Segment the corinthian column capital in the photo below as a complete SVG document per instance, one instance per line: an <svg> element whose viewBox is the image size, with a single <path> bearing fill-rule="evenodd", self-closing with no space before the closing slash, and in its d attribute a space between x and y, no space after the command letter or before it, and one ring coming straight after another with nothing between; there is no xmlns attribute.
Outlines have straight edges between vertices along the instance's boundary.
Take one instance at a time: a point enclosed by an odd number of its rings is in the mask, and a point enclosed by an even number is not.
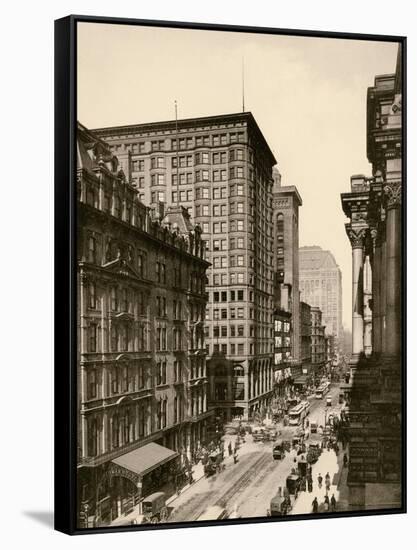
<svg viewBox="0 0 417 550"><path fill-rule="evenodd" d="M351 244L352 248L363 248L365 240L366 234L366 229L362 228L363 229L354 229L348 224L344 227L346 228L346 232Z"/></svg>
<svg viewBox="0 0 417 550"><path fill-rule="evenodd" d="M392 181L388 182L384 185L384 193L386 201L387 209L395 208L401 206L402 198L402 181Z"/></svg>

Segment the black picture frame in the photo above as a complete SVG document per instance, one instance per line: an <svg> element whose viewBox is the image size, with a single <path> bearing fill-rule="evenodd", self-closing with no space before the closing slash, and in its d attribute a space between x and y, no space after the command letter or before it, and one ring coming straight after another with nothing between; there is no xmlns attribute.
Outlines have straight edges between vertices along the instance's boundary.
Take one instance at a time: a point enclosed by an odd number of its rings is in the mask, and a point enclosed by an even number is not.
<svg viewBox="0 0 417 550"><path fill-rule="evenodd" d="M55 387L55 529L71 535L196 527L203 526L198 522L171 523L158 525L78 528L76 507L77 441L76 312L76 252L77 222L75 182L76 178L77 78L76 62L77 54L77 23L95 23L213 31L327 38L340 38L352 40L395 42L401 45L403 85L402 108L407 113L407 82L407 39L403 36L347 33L213 24L75 15L55 20ZM400 508L366 511L327 513L326 518L353 517L405 513L407 496L406 429L406 298L407 292L406 269L406 185L407 177L406 116L404 116L402 129L403 151L402 162L403 184L402 197L402 388L402 504ZM317 519L321 517L307 514L277 518L244 518L223 520L222 525ZM218 521L206 521L204 525L219 525Z"/></svg>

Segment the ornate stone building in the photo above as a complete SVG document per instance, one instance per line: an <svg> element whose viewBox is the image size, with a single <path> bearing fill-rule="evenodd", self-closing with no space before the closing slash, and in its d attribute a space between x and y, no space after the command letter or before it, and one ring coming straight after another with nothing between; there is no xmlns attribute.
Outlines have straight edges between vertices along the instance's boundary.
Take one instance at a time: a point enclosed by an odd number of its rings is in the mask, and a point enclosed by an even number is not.
<svg viewBox="0 0 417 550"><path fill-rule="evenodd" d="M276 161L251 112L98 129L93 132L108 143L112 151L117 154L125 173L145 204L157 210L161 202L170 205L180 204L187 208L192 221L200 226L207 248L207 258L212 264L208 271L208 305L206 313L206 344L210 359L209 366L212 381L219 372L218 391L213 385L209 404L228 420L234 416L250 416L271 398L273 386L273 321L272 196L272 168ZM230 378L227 393L222 390L225 372Z"/></svg>
<svg viewBox="0 0 417 550"><path fill-rule="evenodd" d="M180 206L171 208L161 217L151 216L148 208L138 200L138 191L126 179L108 145L79 123L77 141L77 175L78 337L78 492L84 519L92 517L95 525L104 525L131 510L143 496L162 486L169 492L173 487L181 455L184 463L205 440L207 420L211 413L207 406L208 387L204 335L206 269L205 248L200 229L191 225L187 211Z"/></svg>
<svg viewBox="0 0 417 550"><path fill-rule="evenodd" d="M401 254L402 246L402 104L401 51L399 48L396 73L377 76L374 85L367 90L367 155L372 167L372 177L352 176L350 192L342 194L342 207L349 220L345 227L352 247L352 332L351 383L345 387L349 405L348 413L350 444L350 462L348 479L351 506L373 508L399 506L401 501L401 379L401 336L402 332L401 293L403 279Z"/></svg>

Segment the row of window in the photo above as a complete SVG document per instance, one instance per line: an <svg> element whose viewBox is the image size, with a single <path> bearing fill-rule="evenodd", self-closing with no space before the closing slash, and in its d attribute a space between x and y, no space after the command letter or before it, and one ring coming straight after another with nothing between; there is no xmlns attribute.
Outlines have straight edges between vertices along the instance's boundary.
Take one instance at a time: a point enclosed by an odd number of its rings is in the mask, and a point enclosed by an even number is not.
<svg viewBox="0 0 417 550"><path fill-rule="evenodd" d="M114 412L108 419L108 427L107 431L109 435L108 441L104 441L102 436L105 419L99 415L95 415L88 418L87 425L87 452L88 456L96 456L128 444L146 436L149 430L149 413L145 404L126 407L119 411Z"/></svg>
<svg viewBox="0 0 417 550"><path fill-rule="evenodd" d="M243 337L245 334L244 325L230 325L229 328L226 324L221 326L213 326L213 337L228 337L228 332L230 337ZM229 332L228 328L230 329Z"/></svg>
<svg viewBox="0 0 417 550"><path fill-rule="evenodd" d="M112 286L110 290L110 310L113 312L123 311L121 312L133 313L136 305L138 315L143 316L147 314L147 306L148 302L146 293L142 291L135 291L125 288L120 289L118 286ZM88 307L91 309L97 309L99 306L99 300L97 290L97 284L91 280L88 285Z"/></svg>
<svg viewBox="0 0 417 550"><path fill-rule="evenodd" d="M179 182L183 184L188 183L210 181L212 176L213 181L226 181L227 177L226 170L213 170L212 175L208 169L204 169L200 170L195 170L194 177L192 172L179 174ZM151 186L161 185L165 185L167 180L166 179L165 173L153 173L151 176ZM240 179L244 177L244 171L243 167L236 166L229 169L229 175L230 179ZM144 176L133 177L132 183L137 183L138 188L144 188L145 184ZM178 174L172 174L171 179L171 183L175 186L178 182Z"/></svg>
<svg viewBox="0 0 417 550"><path fill-rule="evenodd" d="M231 344L217 344L217 343L213 345L213 353L221 353L225 355L236 355L240 356L245 355L245 343ZM250 345L253 346L253 344Z"/></svg>
<svg viewBox="0 0 417 550"><path fill-rule="evenodd" d="M229 313L230 319L243 319L244 317L244 308L230 308ZM226 308L222 309L215 308L214 310L213 308L213 318L214 320L223 319L227 319L228 317L228 311ZM207 312L207 316L208 314L210 312Z"/></svg>
<svg viewBox="0 0 417 550"><path fill-rule="evenodd" d="M134 392L145 388L146 381L145 378L145 369L140 366L129 367L126 365L121 366L115 365L109 369L107 374L108 378L108 386L109 395L117 395L123 393ZM89 368L87 372L87 399L94 399L99 397L98 388L103 386L100 382L97 369L93 368ZM107 397L106 395L102 395L103 399Z"/></svg>
<svg viewBox="0 0 417 550"><path fill-rule="evenodd" d="M244 319L244 308L230 308L228 313L228 309L224 308L220 309L216 308L213 311L213 320L224 319ZM261 322L267 323L272 322L273 314L270 314L266 311L256 311L256 319ZM249 319L255 319L255 313L254 308L249 308ZM208 309L206 312L206 320L210 320L210 312Z"/></svg>
<svg viewBox="0 0 417 550"><path fill-rule="evenodd" d="M229 240L229 245L230 250L236 249L245 249L245 241L244 237L240 237L236 238L232 236ZM214 239L212 245L212 251L227 251L227 239ZM252 239L250 242L253 243ZM208 249L208 246L205 248Z"/></svg>
<svg viewBox="0 0 417 550"><path fill-rule="evenodd" d="M116 365L107 370L108 382L107 387L109 392L108 396L116 395L138 391L145 389L146 385L145 368L140 366L130 366L125 365L121 366ZM104 386L100 381L97 368L89 368L86 377L87 400L95 399L99 397L106 398L108 395L99 395L99 387L104 388ZM167 361L159 361L156 365L156 373L155 382L157 386L163 385L167 384ZM197 361L191 363L190 379L206 376L206 371L205 362L202 358ZM183 382L182 376L184 371L182 361L174 361L173 366L174 383L179 383Z"/></svg>
<svg viewBox="0 0 417 550"><path fill-rule="evenodd" d="M222 204L217 204L213 205L211 209L209 205L206 204L202 205L197 205L195 211L197 217L202 216L210 216L210 210L213 216L225 216L229 213L231 214L240 213L244 214L244 203L240 202L233 202L228 205L224 203ZM188 196L192 197L192 191L181 191L180 196L181 200L186 200L185 198L187 195L187 200L191 200ZM173 192L173 198L177 196L177 192Z"/></svg>
<svg viewBox="0 0 417 550"><path fill-rule="evenodd" d="M278 320L276 319L274 322L274 328L275 332L289 332L290 330L290 322Z"/></svg>
<svg viewBox="0 0 417 550"><path fill-rule="evenodd" d="M291 341L290 337L286 337L276 336L275 335L274 342L275 347L279 348L284 347L290 347L291 345Z"/></svg>
<svg viewBox="0 0 417 550"><path fill-rule="evenodd" d="M226 133L179 138L178 143L178 148L183 150L195 147L216 147L220 145L227 145L230 143L245 143L245 132L230 132ZM149 151L165 151L167 143L171 144L171 151L177 151L177 139L170 139L169 142L164 139L155 139L150 141L150 147L148 141L142 141L135 143L128 143L117 145L112 145L110 148L116 153L124 151L129 151L134 154L141 153L145 153Z"/></svg>
<svg viewBox="0 0 417 550"><path fill-rule="evenodd" d="M148 351L148 346L147 333L144 326L137 327L136 334L130 323L126 322L118 322L117 324L113 323L110 332L110 351L115 352L142 351ZM87 328L87 352L94 353L99 352L99 331L97 323L91 322ZM167 351L167 327L157 327L156 332L156 351ZM174 352L183 350L183 336L182 329L175 327L172 331L172 344ZM190 340L190 345L192 349L202 348L204 344L201 332L196 332Z"/></svg>
<svg viewBox="0 0 417 550"><path fill-rule="evenodd" d="M274 364L277 365L284 362L288 361L290 357L291 353L290 351L285 351L287 352L278 352L274 354Z"/></svg>
<svg viewBox="0 0 417 550"><path fill-rule="evenodd" d="M110 332L110 351L114 352L129 351L147 351L148 347L147 335L145 327L141 325L136 328L136 333L130 323L126 322L118 322L117 324L113 323ZM97 323L92 322L88 325L87 332L87 352L94 353L99 352L99 329Z"/></svg>
<svg viewBox="0 0 417 550"><path fill-rule="evenodd" d="M232 301L243 301L245 298L245 294L244 290L233 290L229 291L229 300ZM227 291L223 291L219 292L215 291L214 293L213 291L213 302L227 302L228 300L227 295Z"/></svg>
<svg viewBox="0 0 417 550"><path fill-rule="evenodd" d="M228 278L230 284L241 284L245 282L245 273L223 273L219 274L213 274L213 286L225 285L228 284ZM251 280L251 284L253 283L252 276L250 274Z"/></svg>

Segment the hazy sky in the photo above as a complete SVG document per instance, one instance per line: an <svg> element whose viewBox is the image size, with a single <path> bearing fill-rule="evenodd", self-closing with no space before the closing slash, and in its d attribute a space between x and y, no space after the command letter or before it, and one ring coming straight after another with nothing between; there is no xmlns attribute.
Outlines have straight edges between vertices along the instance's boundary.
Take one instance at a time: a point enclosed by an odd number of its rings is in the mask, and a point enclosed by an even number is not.
<svg viewBox="0 0 417 550"><path fill-rule="evenodd" d="M373 85L375 75L395 72L397 44L393 43L261 35L255 34L173 29L159 29L133 26L80 23L78 27L78 119L89 128L174 119L174 99L178 101L180 118L185 118L238 112L242 111L242 56L245 64L245 110L252 112L276 158L282 177L282 185L296 185L303 199L300 215L300 245L317 245L332 251L342 271L343 283L343 323L351 329L351 248L344 230L345 217L341 209L340 193L349 190L350 175L361 173L370 176L370 166L366 157L366 87Z"/></svg>

